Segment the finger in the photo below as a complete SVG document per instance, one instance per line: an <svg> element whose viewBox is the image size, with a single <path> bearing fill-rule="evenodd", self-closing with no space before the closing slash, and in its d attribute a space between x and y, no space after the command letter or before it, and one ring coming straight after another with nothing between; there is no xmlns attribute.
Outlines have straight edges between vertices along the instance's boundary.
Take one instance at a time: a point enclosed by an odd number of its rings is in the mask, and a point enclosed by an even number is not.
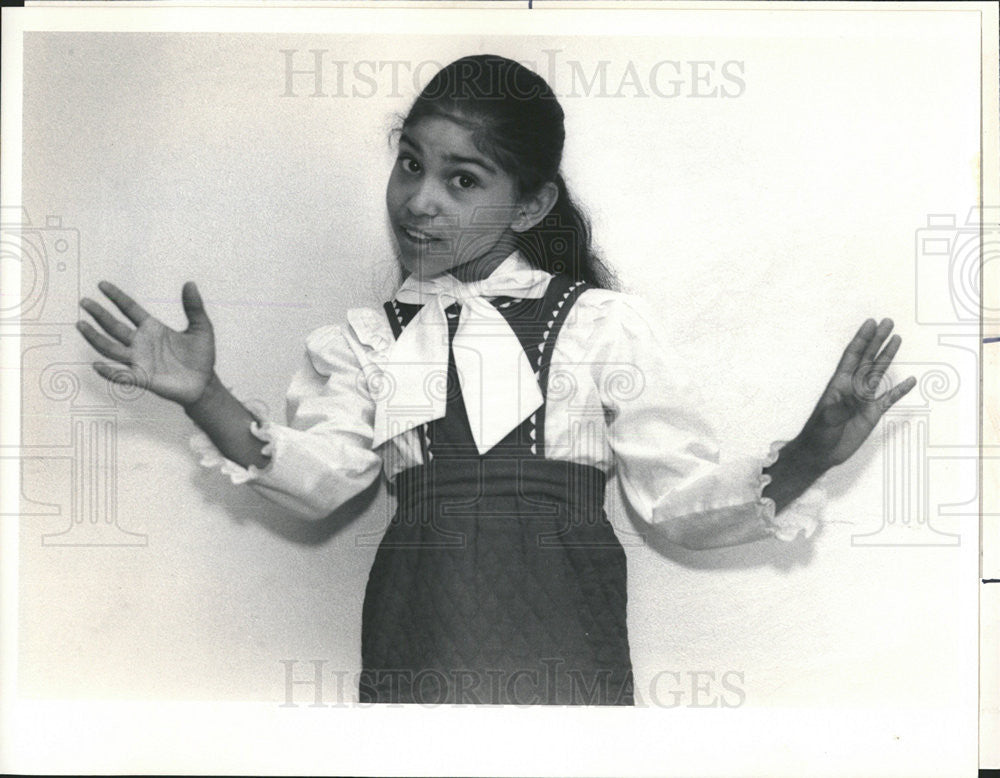
<svg viewBox="0 0 1000 778"><path fill-rule="evenodd" d="M204 304L196 285L194 282L186 282L182 289L182 302L187 319L189 323L189 329L207 329L211 328L211 323L204 308Z"/></svg>
<svg viewBox="0 0 1000 778"><path fill-rule="evenodd" d="M77 328L90 345L103 356L128 365L131 360L130 350L121 344L103 335L86 322L78 320Z"/></svg>
<svg viewBox="0 0 1000 778"><path fill-rule="evenodd" d="M882 375L890 365L896 354L901 344L901 337L898 335L893 335L888 342L883 350L875 359L873 365L873 370L878 371L878 375Z"/></svg>
<svg viewBox="0 0 1000 778"><path fill-rule="evenodd" d="M910 391L913 389L917 382L915 377L911 376L902 382L883 394L876 402L880 415L884 413Z"/></svg>
<svg viewBox="0 0 1000 778"><path fill-rule="evenodd" d="M97 373L106 379L114 383L127 386L136 386L143 387L144 383L141 375L131 368L124 367L101 362L93 362L93 367Z"/></svg>
<svg viewBox="0 0 1000 778"><path fill-rule="evenodd" d="M835 372L852 375L859 364L867 346L876 329L876 322L872 319L868 319L861 326L846 348L838 365Z"/></svg>
<svg viewBox="0 0 1000 778"><path fill-rule="evenodd" d="M103 281L98 284L99 289L108 297L112 300L125 316L137 326L139 326L151 315L129 296L117 287L109 282Z"/></svg>
<svg viewBox="0 0 1000 778"><path fill-rule="evenodd" d="M876 355L891 332L894 325L893 320L886 318L879 323L862 356L862 363L870 363L874 361Z"/></svg>
<svg viewBox="0 0 1000 778"><path fill-rule="evenodd" d="M81 307L89 313L101 326L107 333L126 346L130 346L135 332L108 312L98 303L85 297L80 300Z"/></svg>
<svg viewBox="0 0 1000 778"><path fill-rule="evenodd" d="M901 338L896 334L889 341L882 353L873 361L864 361L854 376L853 384L856 391L862 399L869 401L874 400L881 387L882 380L901 343Z"/></svg>

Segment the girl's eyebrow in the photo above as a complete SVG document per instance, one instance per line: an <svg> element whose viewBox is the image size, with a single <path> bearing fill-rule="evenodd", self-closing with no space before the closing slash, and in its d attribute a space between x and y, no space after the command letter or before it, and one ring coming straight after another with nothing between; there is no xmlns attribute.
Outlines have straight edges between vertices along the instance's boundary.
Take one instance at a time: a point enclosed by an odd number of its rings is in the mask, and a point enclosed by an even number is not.
<svg viewBox="0 0 1000 778"><path fill-rule="evenodd" d="M445 161L451 164L470 164L475 165L483 169L492 174L496 175L497 171L496 167L489 162L485 157L469 157L453 154L446 154L444 157ZM404 132L400 134L400 142L405 143L413 148L419 154L424 155L423 150L419 143Z"/></svg>
<svg viewBox="0 0 1000 778"><path fill-rule="evenodd" d="M409 145L415 149L418 153L422 153L422 149L419 143L418 143L404 132L400 133L400 142Z"/></svg>
<svg viewBox="0 0 1000 778"><path fill-rule="evenodd" d="M496 174L496 168L483 157L466 157L458 155L449 154L444 157L449 162L455 164L471 164L482 168L492 174Z"/></svg>

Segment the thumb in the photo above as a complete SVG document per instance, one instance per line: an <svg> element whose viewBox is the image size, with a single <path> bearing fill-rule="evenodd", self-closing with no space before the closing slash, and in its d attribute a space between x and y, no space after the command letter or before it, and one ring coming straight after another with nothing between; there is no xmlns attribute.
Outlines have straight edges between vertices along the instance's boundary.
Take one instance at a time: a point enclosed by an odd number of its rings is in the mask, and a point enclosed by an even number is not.
<svg viewBox="0 0 1000 778"><path fill-rule="evenodd" d="M200 330L211 329L211 323L205 311L202 299L196 285L192 280L184 284L182 291L182 303L189 325L188 330Z"/></svg>

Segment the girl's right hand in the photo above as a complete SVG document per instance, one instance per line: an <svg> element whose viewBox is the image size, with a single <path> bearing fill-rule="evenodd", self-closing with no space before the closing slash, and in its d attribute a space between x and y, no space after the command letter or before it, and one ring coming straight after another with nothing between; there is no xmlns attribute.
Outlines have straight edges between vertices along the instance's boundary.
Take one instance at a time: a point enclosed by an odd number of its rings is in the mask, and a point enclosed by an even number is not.
<svg viewBox="0 0 1000 778"><path fill-rule="evenodd" d="M103 334L86 322L80 320L76 326L83 336L98 353L125 366L99 362L92 363L96 372L110 381L143 387L162 397L187 407L200 400L214 375L215 349L214 332L196 285L188 281L182 289L182 301L189 327L182 332L174 331L152 316L130 297L112 284L102 281L98 287L134 325L135 330L119 320L98 303L88 298L82 298L80 304L96 321L108 336Z"/></svg>

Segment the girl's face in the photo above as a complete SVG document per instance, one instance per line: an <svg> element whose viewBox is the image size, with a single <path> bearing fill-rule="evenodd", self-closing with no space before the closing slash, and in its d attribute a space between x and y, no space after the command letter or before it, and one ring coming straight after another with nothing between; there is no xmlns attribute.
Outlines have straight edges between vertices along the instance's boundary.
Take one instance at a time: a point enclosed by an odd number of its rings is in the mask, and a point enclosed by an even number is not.
<svg viewBox="0 0 1000 778"><path fill-rule="evenodd" d="M427 277L448 271L464 281L486 278L514 249L514 233L530 226L522 210L515 179L477 149L470 130L445 117L424 117L405 129L400 138L398 157L387 185L386 200L390 223L398 245L401 264L417 277Z"/></svg>

